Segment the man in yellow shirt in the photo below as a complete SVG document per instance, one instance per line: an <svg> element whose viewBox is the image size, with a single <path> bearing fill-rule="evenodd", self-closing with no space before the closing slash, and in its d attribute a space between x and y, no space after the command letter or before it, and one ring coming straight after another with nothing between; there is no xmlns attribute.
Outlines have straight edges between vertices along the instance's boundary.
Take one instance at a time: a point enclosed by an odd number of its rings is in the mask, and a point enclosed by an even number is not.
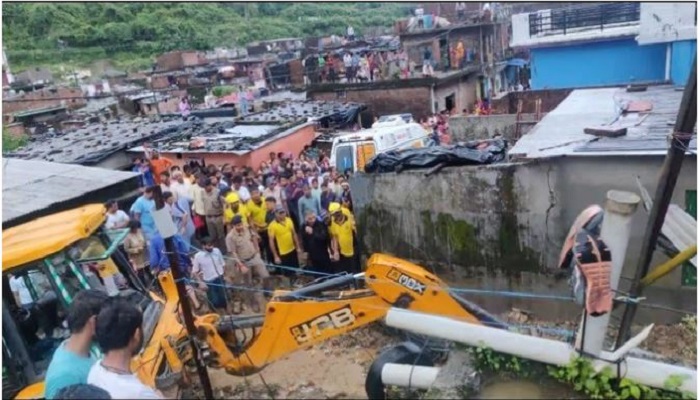
<svg viewBox="0 0 700 400"><path fill-rule="evenodd" d="M266 204L261 195L261 191L256 187L252 187L250 190L251 199L244 204L249 213L252 229L257 235L261 250L261 255L264 255L268 253L269 239L267 236L267 231L268 223L266 222L267 208Z"/></svg>
<svg viewBox="0 0 700 400"><path fill-rule="evenodd" d="M329 231L332 238L331 245L333 252L333 258L338 264L338 270L343 272L354 273L360 272L355 262L354 237L355 228L354 219L349 211L346 212L338 203L331 203L329 206L329 212L331 215L331 223Z"/></svg>
<svg viewBox="0 0 700 400"><path fill-rule="evenodd" d="M268 227L269 245L273 254L274 264L287 268L278 268L277 274L282 274L288 278L290 282L290 286L293 286L296 278L296 271L293 269L299 269L298 251L303 253L295 229L294 223L287 215L285 209L281 206L277 206L275 213L275 219L270 223Z"/></svg>
<svg viewBox="0 0 700 400"><path fill-rule="evenodd" d="M250 213L246 206L241 203L239 195L235 192L231 191L224 197L226 205L224 212L224 220L229 232L232 228L231 223L234 217L237 215L241 216L243 223L245 227L251 227Z"/></svg>

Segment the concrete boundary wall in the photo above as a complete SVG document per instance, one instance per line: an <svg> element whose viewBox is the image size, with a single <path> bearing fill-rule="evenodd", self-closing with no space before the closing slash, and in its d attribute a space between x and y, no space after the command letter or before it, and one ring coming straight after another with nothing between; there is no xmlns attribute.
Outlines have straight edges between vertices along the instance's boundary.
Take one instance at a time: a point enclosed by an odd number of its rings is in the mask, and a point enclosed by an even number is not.
<svg viewBox="0 0 700 400"><path fill-rule="evenodd" d="M559 275L556 267L563 240L578 213L591 204L603 204L606 192L613 189L637 192L636 179L637 175L650 193L654 193L663 157L648 156L642 157L609 156L562 158L525 163L472 167L449 167L427 178L424 171L406 171L399 174L359 174L351 178L351 184L362 254L366 256L376 252L383 252L413 261L435 272L452 286L494 290L508 290L567 296L570 292L567 281ZM692 311L696 309L696 289L680 287L680 271L676 271L645 293L649 303ZM568 318L579 310L571 303L476 296L475 300L491 311L500 312L515 307L536 311L552 318ZM636 265L647 215L641 207L633 219L633 232L623 274L623 288L630 283L624 277L632 276ZM684 207L685 190L696 190L696 157L688 156L672 201ZM639 321L673 322L681 318L681 314L642 309ZM653 266L666 259L662 255L656 255Z"/></svg>

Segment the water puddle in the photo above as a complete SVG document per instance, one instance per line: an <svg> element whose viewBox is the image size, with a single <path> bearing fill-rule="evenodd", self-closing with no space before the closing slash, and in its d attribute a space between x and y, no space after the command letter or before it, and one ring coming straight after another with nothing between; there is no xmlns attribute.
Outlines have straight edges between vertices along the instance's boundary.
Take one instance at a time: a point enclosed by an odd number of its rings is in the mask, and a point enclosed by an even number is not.
<svg viewBox="0 0 700 400"><path fill-rule="evenodd" d="M482 384L480 392L476 397L478 399L580 399L584 398L581 394L574 392L570 387L548 379L544 379L538 382L534 380L495 377Z"/></svg>

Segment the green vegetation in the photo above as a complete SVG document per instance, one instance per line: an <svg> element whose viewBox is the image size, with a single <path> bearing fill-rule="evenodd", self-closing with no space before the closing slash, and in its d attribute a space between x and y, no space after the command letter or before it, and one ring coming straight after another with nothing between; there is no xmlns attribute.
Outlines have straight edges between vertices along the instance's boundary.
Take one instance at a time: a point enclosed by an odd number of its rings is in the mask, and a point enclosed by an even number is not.
<svg viewBox="0 0 700 400"><path fill-rule="evenodd" d="M597 373L588 359L577 357L572 359L568 365L562 367L546 366L540 363L521 359L515 356L499 353L485 346L468 349L473 359L475 368L481 373L492 373L503 374L518 377L529 378L546 371L549 376L560 382L571 385L575 391L579 392L593 399L617 399L621 400L660 399L695 399L695 394L679 391L683 381L683 377L671 375L665 383L664 390L655 389L632 381L626 378L618 379L610 366Z"/></svg>
<svg viewBox="0 0 700 400"><path fill-rule="evenodd" d="M2 149L3 153L12 151L22 147L27 144L27 137L23 135L19 137L13 135L7 132L3 126L2 139Z"/></svg>
<svg viewBox="0 0 700 400"><path fill-rule="evenodd" d="M160 3L3 3L3 33L5 50L13 70L18 71L31 66L46 65L57 71L57 64L67 67L84 66L95 60L106 59L113 61L115 67L134 70L150 66L155 55L178 49L208 50L217 47L227 47L246 44L253 41L279 38L342 35L349 23L359 35L367 27L392 27L396 19L407 16L413 6L407 3Z"/></svg>

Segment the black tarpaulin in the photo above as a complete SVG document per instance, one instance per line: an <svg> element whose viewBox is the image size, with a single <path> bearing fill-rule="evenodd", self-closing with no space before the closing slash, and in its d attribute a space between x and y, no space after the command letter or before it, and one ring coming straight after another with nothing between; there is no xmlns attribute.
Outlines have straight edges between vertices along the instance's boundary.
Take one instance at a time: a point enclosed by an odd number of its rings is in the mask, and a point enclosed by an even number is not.
<svg viewBox="0 0 700 400"><path fill-rule="evenodd" d="M449 146L436 146L379 153L368 162L365 167L365 173L371 173L398 172L409 169L431 168L440 165L446 166L483 165L499 162L505 159L507 147L506 142L502 139L490 139L492 140L475 141Z"/></svg>

